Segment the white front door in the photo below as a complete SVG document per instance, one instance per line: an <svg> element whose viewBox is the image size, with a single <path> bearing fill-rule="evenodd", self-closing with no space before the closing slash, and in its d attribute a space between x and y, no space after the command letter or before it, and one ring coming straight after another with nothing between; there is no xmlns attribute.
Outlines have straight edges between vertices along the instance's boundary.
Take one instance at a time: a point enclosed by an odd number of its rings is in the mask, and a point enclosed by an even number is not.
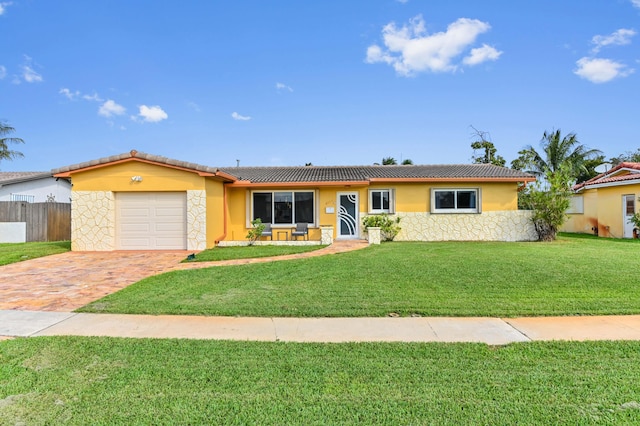
<svg viewBox="0 0 640 426"><path fill-rule="evenodd" d="M635 214L635 195L623 195L623 238L633 238L633 233L634 225L629 222L629 218Z"/></svg>
<svg viewBox="0 0 640 426"><path fill-rule="evenodd" d="M358 238L359 234L359 215L358 192L339 192L338 195L337 238L347 239L350 238Z"/></svg>

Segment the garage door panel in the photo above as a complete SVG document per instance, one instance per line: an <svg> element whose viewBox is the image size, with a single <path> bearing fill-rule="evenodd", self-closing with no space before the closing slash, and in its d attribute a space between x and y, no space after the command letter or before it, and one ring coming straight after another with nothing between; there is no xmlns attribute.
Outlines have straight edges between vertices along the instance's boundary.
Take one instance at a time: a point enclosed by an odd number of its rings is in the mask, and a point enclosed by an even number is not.
<svg viewBox="0 0 640 426"><path fill-rule="evenodd" d="M117 248L129 250L174 249L186 249L186 193L171 192L143 193L116 193L116 232Z"/></svg>

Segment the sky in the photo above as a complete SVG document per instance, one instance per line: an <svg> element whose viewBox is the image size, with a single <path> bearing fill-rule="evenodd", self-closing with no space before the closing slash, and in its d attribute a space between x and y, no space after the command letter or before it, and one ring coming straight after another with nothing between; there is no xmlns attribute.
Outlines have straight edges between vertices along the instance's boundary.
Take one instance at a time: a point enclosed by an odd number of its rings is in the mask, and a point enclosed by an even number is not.
<svg viewBox="0 0 640 426"><path fill-rule="evenodd" d="M414 164L459 164L472 162L475 129L483 132L509 164L527 144L539 149L543 132L560 129L563 135L574 132L582 145L603 151L607 159L640 148L640 48L640 0L325 0L321 1L251 0L217 1L113 0L0 0L0 120L17 129L13 135L26 143L9 147L24 153L24 158L0 162L0 171L45 171L134 150L214 167L245 166L368 165L392 156L399 162L410 158Z"/></svg>

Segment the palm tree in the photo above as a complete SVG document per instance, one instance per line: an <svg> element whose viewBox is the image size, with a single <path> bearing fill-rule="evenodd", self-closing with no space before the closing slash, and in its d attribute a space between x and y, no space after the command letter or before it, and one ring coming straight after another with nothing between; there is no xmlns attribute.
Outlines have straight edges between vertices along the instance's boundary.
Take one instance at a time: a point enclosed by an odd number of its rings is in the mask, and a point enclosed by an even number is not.
<svg viewBox="0 0 640 426"><path fill-rule="evenodd" d="M561 132L559 128L558 130L550 132L545 131L541 140L542 154L530 145L526 146L523 150L519 151L519 157L511 163L512 168L529 172L537 176L544 176L547 172L554 174L562 168L566 168L573 179L589 174L588 166L595 167L589 163L603 153L600 150L587 148L584 144L580 144L575 133L571 133L561 138Z"/></svg>
<svg viewBox="0 0 640 426"><path fill-rule="evenodd" d="M16 130L12 127L8 126L8 124L0 121L0 160L11 160L18 157L23 157L24 155L20 152L9 149L8 144L13 143L25 143L21 138L11 137L7 136L11 134Z"/></svg>
<svg viewBox="0 0 640 426"><path fill-rule="evenodd" d="M391 157L386 157L382 159L382 165L397 165L397 162L395 158Z"/></svg>

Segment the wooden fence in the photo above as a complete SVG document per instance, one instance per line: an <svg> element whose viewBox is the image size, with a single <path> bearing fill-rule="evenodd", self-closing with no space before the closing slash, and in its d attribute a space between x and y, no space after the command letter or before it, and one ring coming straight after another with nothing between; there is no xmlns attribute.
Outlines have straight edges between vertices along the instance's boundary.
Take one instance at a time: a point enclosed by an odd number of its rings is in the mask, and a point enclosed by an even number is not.
<svg viewBox="0 0 640 426"><path fill-rule="evenodd" d="M55 203L51 202L39 203L15 202L0 202L0 222L26 222L26 242L45 241L62 241L71 239L71 203Z"/></svg>

